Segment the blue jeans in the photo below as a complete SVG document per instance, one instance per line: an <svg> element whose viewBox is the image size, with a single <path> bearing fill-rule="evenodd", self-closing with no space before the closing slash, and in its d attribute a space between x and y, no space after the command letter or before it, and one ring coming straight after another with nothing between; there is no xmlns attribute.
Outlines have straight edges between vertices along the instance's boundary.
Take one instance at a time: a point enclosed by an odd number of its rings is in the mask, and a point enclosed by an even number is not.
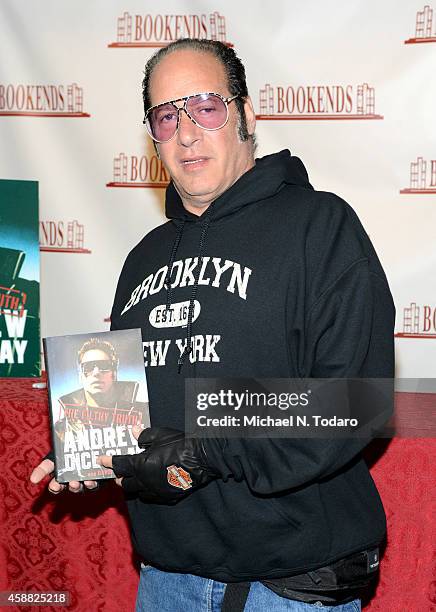
<svg viewBox="0 0 436 612"><path fill-rule="evenodd" d="M136 605L136 612L220 612L226 585L224 583L188 574L180 574L161 571L151 566L142 565ZM349 603L337 606L325 606L318 604L307 604L279 596L259 582L253 582L249 593L244 612L313 612L317 611L348 612L361 612L360 600L357 599Z"/></svg>

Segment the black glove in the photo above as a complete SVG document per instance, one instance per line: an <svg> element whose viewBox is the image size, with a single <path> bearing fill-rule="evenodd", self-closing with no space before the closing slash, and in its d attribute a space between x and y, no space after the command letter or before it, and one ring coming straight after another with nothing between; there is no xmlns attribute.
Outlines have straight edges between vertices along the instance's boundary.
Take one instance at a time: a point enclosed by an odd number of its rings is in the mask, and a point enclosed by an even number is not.
<svg viewBox="0 0 436 612"><path fill-rule="evenodd" d="M138 439L138 445L145 451L135 455L113 456L113 471L117 477L123 477L122 485L125 492L137 494L142 501L159 503L174 504L197 488L213 480L217 475L208 467L205 450L201 439L185 437L183 432L169 428L148 428L142 431Z"/></svg>

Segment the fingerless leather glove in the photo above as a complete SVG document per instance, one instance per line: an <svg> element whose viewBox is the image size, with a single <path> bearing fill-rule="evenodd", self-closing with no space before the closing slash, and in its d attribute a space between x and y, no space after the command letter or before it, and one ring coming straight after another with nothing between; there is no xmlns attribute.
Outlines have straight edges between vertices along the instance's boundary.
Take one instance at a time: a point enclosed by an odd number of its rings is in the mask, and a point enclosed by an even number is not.
<svg viewBox="0 0 436 612"><path fill-rule="evenodd" d="M218 476L208 467L206 453L201 439L185 437L184 432L168 428L149 428L142 431L138 439L138 444L144 451L135 455L113 456L113 469L116 477L123 477L122 485L124 490L129 493L136 493L142 501L147 502L174 504L199 487L206 484Z"/></svg>

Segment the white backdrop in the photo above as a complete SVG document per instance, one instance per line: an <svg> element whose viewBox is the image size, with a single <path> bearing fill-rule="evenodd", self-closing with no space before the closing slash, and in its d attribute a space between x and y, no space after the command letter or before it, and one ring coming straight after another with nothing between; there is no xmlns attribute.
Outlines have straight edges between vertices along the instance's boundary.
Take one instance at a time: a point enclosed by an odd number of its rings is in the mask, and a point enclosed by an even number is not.
<svg viewBox="0 0 436 612"><path fill-rule="evenodd" d="M259 156L286 148L302 158L316 189L336 192L355 208L371 237L386 270L397 307L397 375L404 377L436 377L436 124L434 114L436 94L436 3L426 9L420 1L368 0L298 2L294 0L277 0L267 6L259 0L248 3L222 0L152 2L133 0L4 0L0 5L0 178L38 180L40 185L41 295L42 336L106 330L115 288L124 257L146 232L164 221L163 204L165 174L158 165L142 124L141 80L144 64L158 46L184 35L214 36L234 45L246 66L248 85L258 114L270 114L258 121ZM366 83L362 96L358 89ZM267 106L260 106L263 95Z"/></svg>

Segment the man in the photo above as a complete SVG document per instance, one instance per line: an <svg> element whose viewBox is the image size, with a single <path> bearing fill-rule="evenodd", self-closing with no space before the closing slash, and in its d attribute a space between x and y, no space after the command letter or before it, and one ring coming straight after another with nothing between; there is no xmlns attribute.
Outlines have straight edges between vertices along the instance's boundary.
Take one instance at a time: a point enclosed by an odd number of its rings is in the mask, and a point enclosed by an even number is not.
<svg viewBox="0 0 436 612"><path fill-rule="evenodd" d="M215 378L392 377L394 307L386 278L366 233L350 206L332 194L313 191L302 162L285 151L255 161L255 114L246 88L244 67L233 51L219 42L180 40L159 51L147 64L143 84L145 123L172 181L166 193L166 213L171 221L150 232L128 256L120 276L111 317L113 329L142 326L149 389L151 428L143 431L138 440L144 452L132 457L102 458L102 464L112 468L129 496L128 503L135 547L144 561L137 601L137 611L195 612L217 609L249 612L316 609L326 603L341 611L360 610L357 589L368 582L379 561L376 548L385 536L385 518L381 502L360 452L368 439L196 439L183 436L185 378Z"/></svg>

